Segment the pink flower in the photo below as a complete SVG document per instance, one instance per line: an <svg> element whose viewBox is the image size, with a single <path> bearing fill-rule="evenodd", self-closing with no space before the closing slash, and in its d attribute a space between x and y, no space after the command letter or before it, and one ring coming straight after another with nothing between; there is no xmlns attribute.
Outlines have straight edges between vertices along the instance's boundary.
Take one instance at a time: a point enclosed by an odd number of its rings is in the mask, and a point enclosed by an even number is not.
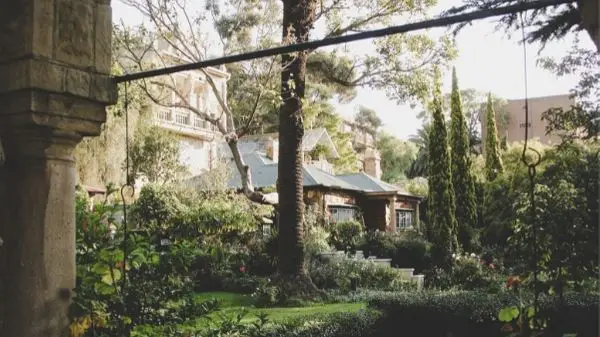
<svg viewBox="0 0 600 337"><path fill-rule="evenodd" d="M241 265L239 269L241 273L245 273L246 271L246 267L243 265Z"/></svg>
<svg viewBox="0 0 600 337"><path fill-rule="evenodd" d="M490 263L489 266L489 268L494 269L495 269L495 265L492 263Z"/></svg>
<svg viewBox="0 0 600 337"><path fill-rule="evenodd" d="M519 276L510 276L507 281L506 284L506 288L509 289L516 287L520 284L521 280L520 280Z"/></svg>

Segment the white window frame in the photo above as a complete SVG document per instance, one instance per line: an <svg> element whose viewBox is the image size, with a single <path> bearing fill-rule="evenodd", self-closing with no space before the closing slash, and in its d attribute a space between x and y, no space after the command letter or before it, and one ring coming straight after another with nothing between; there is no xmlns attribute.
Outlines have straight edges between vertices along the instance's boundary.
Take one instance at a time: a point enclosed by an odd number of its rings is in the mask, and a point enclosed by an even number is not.
<svg viewBox="0 0 600 337"><path fill-rule="evenodd" d="M346 206L338 205L332 205L328 207L332 223L335 223L347 221L356 220L358 216L358 207L350 205Z"/></svg>
<svg viewBox="0 0 600 337"><path fill-rule="evenodd" d="M415 214L414 210L408 209L397 209L395 210L396 214L396 229L399 230L405 230L410 229L413 227L414 223L414 214Z"/></svg>

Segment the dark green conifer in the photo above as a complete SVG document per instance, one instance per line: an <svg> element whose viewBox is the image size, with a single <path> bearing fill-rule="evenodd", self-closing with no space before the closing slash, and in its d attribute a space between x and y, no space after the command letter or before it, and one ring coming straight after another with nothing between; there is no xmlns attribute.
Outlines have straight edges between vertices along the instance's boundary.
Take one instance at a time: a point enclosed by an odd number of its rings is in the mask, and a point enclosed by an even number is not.
<svg viewBox="0 0 600 337"><path fill-rule="evenodd" d="M503 172L503 165L500 153L500 147L497 132L495 110L494 112L492 97L490 93L488 97L486 117L486 122L485 153L485 170L487 181L493 181L497 176Z"/></svg>
<svg viewBox="0 0 600 337"><path fill-rule="evenodd" d="M475 247L473 240L473 232L476 225L477 210L474 178L472 172L472 164L470 154L470 148L468 130L466 120L462 110L462 105L456 72L453 68L451 100L451 127L450 136L452 181L455 193L456 213L455 212L458 228L458 240L464 251L472 252Z"/></svg>
<svg viewBox="0 0 600 337"><path fill-rule="evenodd" d="M428 174L429 188L429 222L432 245L432 254L433 262L439 267L447 269L452 267L452 254L456 252L458 247L457 236L457 225L455 215L456 208L451 173L451 163L446 126L442 110L442 104L441 87L439 71L436 71L432 107L432 125L430 129Z"/></svg>

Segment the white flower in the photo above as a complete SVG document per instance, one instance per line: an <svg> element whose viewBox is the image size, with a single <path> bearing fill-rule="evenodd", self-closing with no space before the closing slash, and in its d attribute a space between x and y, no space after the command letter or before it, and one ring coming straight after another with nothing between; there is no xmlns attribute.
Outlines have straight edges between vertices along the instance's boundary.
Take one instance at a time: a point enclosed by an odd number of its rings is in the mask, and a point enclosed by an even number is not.
<svg viewBox="0 0 600 337"><path fill-rule="evenodd" d="M476 254L475 253L471 253L470 256L474 258L476 257Z"/></svg>
<svg viewBox="0 0 600 337"><path fill-rule="evenodd" d="M457 256L454 252L452 255L452 258L456 258Z"/></svg>

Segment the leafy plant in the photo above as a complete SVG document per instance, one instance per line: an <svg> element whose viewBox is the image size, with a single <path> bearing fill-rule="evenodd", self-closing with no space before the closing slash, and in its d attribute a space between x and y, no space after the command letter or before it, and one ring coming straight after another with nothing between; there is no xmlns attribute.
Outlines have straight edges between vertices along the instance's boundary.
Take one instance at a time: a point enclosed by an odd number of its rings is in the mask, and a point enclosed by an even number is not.
<svg viewBox="0 0 600 337"><path fill-rule="evenodd" d="M330 242L339 250L349 251L353 251L358 247L361 242L363 235L363 225L359 222L355 220L345 221L333 224L331 230Z"/></svg>
<svg viewBox="0 0 600 337"><path fill-rule="evenodd" d="M133 232L125 239L121 224L115 221L114 215L118 208L111 205L98 205L90 211L85 200L79 198L76 203L77 235L77 281L76 294L71 309L73 320L70 331L73 337L90 335L101 336L127 335L139 326L150 325L172 326L207 314L217 309L215 301L199 303L193 299L193 281L190 268L199 252L197 247L192 241L178 241L167 247L158 247L152 235L143 231ZM124 247L127 247L127 261L125 257Z"/></svg>

